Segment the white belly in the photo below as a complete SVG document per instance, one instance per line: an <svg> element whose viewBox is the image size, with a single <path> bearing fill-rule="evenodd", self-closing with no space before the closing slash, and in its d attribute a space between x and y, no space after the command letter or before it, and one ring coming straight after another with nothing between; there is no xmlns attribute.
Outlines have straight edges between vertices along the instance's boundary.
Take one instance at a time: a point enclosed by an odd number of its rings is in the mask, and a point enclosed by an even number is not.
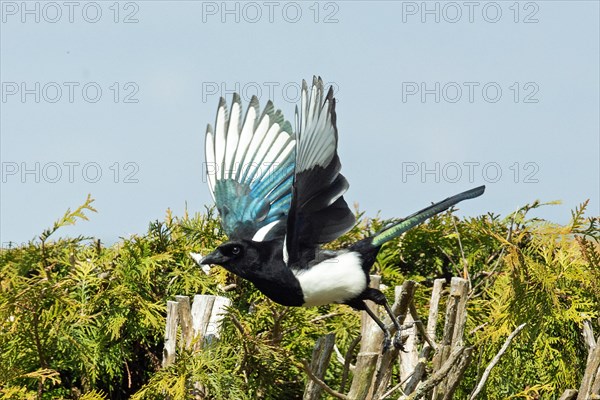
<svg viewBox="0 0 600 400"><path fill-rule="evenodd" d="M358 253L352 252L347 252L339 255L333 258L322 262L306 270L292 270L292 271L300 283L304 297L304 307L316 306L334 303L340 303L355 297L364 291L367 286L366 276L362 269L360 257Z"/></svg>

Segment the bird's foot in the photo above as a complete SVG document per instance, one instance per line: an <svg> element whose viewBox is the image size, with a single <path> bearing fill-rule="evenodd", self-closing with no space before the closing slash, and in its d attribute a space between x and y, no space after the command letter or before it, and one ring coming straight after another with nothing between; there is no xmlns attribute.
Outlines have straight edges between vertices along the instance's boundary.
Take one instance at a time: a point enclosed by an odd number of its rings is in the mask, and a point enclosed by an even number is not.
<svg viewBox="0 0 600 400"><path fill-rule="evenodd" d="M382 354L384 354L388 351L389 351L391 347L392 341L390 337L390 334L388 330L385 330L384 333L384 338L382 348Z"/></svg>
<svg viewBox="0 0 600 400"><path fill-rule="evenodd" d="M384 337L382 349L382 354L383 354L390 350L393 344L394 348L400 351L405 352L404 345L404 340L402 336L400 331L397 331L394 335L393 340L388 330L384 331L384 332Z"/></svg>
<svg viewBox="0 0 600 400"><path fill-rule="evenodd" d="M403 352L406 352L404 348L404 341L401 334L401 331L396 331L395 335L394 333L393 343L394 347L399 350Z"/></svg>

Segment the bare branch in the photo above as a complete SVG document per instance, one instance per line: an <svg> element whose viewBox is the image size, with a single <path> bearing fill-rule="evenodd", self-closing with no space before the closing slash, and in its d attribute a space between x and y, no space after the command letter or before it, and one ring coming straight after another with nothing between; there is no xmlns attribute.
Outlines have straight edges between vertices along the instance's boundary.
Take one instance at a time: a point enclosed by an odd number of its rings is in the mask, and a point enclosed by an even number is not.
<svg viewBox="0 0 600 400"><path fill-rule="evenodd" d="M460 236L460 234L457 227L456 222L454 217L451 217L457 237L458 242L460 251L461 253L461 257L463 265L463 278L468 280L470 289L472 286L470 276L468 272L468 263L466 259Z"/></svg>
<svg viewBox="0 0 600 400"><path fill-rule="evenodd" d="M232 291L233 290L237 288L237 284L233 283L232 284L226 285L219 288L224 292Z"/></svg>
<svg viewBox="0 0 600 400"><path fill-rule="evenodd" d="M590 352L594 349L597 344L594 335L591 323L589 320L587 320L583 322L583 331L582 333L589 352Z"/></svg>
<svg viewBox="0 0 600 400"><path fill-rule="evenodd" d="M323 390L332 396L344 400L350 400L349 397L330 388L327 384L316 376L315 375L310 368L306 360L302 360L303 368L311 380L323 388Z"/></svg>
<svg viewBox="0 0 600 400"><path fill-rule="evenodd" d="M424 327L422 322L419 318L416 308L413 301L409 304L410 312L416 327L419 333L429 345L432 349L437 349L437 346L429 336Z"/></svg>
<svg viewBox="0 0 600 400"><path fill-rule="evenodd" d="M372 387L372 382L380 352L366 352L360 351L357 357L355 373L348 395L351 398L355 400L364 400L369 398L369 394Z"/></svg>
<svg viewBox="0 0 600 400"><path fill-rule="evenodd" d="M165 367L171 364L175 361L177 329L179 322L178 308L179 304L175 301L167 301L167 318L164 337L164 343L162 366Z"/></svg>
<svg viewBox="0 0 600 400"><path fill-rule="evenodd" d="M230 313L228 316L231 320L234 325L243 336L248 336L248 334L245 330L245 329L241 323L237 318L236 316Z"/></svg>
<svg viewBox="0 0 600 400"><path fill-rule="evenodd" d="M578 393L577 400L588 400L597 398L596 396L600 395L600 345L597 345L589 351L585 370Z"/></svg>
<svg viewBox="0 0 600 400"><path fill-rule="evenodd" d="M506 246L503 246L499 254L493 267L489 272L488 277L494 276L495 272L499 265L502 259L506 249ZM506 240L508 243L511 240L514 228L514 223L518 212L522 208L518 208L513 214L507 235ZM483 279L478 282L475 286L471 288L469 295L469 300L473 297L476 292L476 289L484 283L488 279Z"/></svg>
<svg viewBox="0 0 600 400"><path fill-rule="evenodd" d="M427 331L428 335L431 335L432 342L436 343L436 329L438 316L439 304L442 291L445 279L436 279L433 286L429 309L429 313L427 327Z"/></svg>
<svg viewBox="0 0 600 400"><path fill-rule="evenodd" d="M435 372L424 382L420 383L414 393L408 396L401 396L400 399L413 400L417 400L423 397L444 379L449 373L466 348L462 346L457 346L452 352L442 366Z"/></svg>
<svg viewBox="0 0 600 400"><path fill-rule="evenodd" d="M466 369L470 364L472 359L473 347L469 347L465 349L463 354L455 368L452 369L449 374L447 380L446 390L444 394L443 400L449 400L453 399L455 391L462 379Z"/></svg>
<svg viewBox="0 0 600 400"><path fill-rule="evenodd" d="M499 361L501 357L507 350L510 344L513 339L526 325L526 323L523 323L516 328L507 338L505 342L499 352L495 356L485 370L480 381L470 397L470 400L475 399L477 395L481 392L491 372L494 367Z"/></svg>
<svg viewBox="0 0 600 400"><path fill-rule="evenodd" d="M439 250L443 253L450 262L454 268L457 275L460 275L460 270L458 267L458 265L453 259L442 247L438 245L437 248Z"/></svg>
<svg viewBox="0 0 600 400"><path fill-rule="evenodd" d="M329 363L335 340L335 333L331 333L317 339L312 355L312 359L309 368L314 375L322 379L324 376ZM321 398L322 387L312 380L308 380L306 384L304 393L303 400L316 400Z"/></svg>
<svg viewBox="0 0 600 400"><path fill-rule="evenodd" d="M572 389L566 389L561 396L559 400L575 400L579 391Z"/></svg>
<svg viewBox="0 0 600 400"><path fill-rule="evenodd" d="M339 315L341 314L338 312L333 312L328 314L327 314L316 317L310 320L309 323L313 323L326 319Z"/></svg>
<svg viewBox="0 0 600 400"><path fill-rule="evenodd" d="M351 343L345 355L344 362L344 366L341 380L340 389L344 393L349 371L351 368L351 360L354 350L361 340L361 335L358 335Z"/></svg>
<svg viewBox="0 0 600 400"><path fill-rule="evenodd" d="M429 313L426 332L432 343L436 345L437 349L436 336L436 329L440 299L445 279L436 279L433 286L429 309ZM426 371L427 360L433 348L429 342L426 342L422 349L419 357L419 361L415 367L413 374L404 389L405 393L409 394L414 391L424 375Z"/></svg>
<svg viewBox="0 0 600 400"><path fill-rule="evenodd" d="M381 396L381 399L384 399L388 397L396 391L401 388L402 384L403 386L409 378L412 377L412 374L407 377L407 378L396 385Z"/></svg>
<svg viewBox="0 0 600 400"><path fill-rule="evenodd" d="M485 328L489 323L490 322L485 322L472 329L469 333L469 335L473 335L475 333L479 330Z"/></svg>

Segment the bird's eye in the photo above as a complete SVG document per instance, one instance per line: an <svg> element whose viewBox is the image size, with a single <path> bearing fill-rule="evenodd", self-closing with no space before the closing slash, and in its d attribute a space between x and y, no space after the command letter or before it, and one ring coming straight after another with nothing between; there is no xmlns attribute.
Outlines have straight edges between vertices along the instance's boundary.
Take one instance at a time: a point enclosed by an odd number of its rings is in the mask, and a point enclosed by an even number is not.
<svg viewBox="0 0 600 400"><path fill-rule="evenodd" d="M231 253L234 255L239 255L241 252L241 248L239 246L235 246L231 248Z"/></svg>

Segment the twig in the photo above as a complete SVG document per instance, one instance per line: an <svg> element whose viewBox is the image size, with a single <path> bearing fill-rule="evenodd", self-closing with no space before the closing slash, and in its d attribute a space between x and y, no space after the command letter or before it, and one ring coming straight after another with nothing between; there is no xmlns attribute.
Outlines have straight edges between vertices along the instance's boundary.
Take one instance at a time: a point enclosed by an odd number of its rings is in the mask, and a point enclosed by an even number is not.
<svg viewBox="0 0 600 400"><path fill-rule="evenodd" d="M401 337L401 343L406 345L405 351L408 352L399 357L399 349L395 347L381 355L378 360L376 367L375 379L371 389L368 394L368 398L374 398L379 399L388 388L392 379L393 369L392 365L396 359L399 359L400 375L398 380L404 380L409 377L406 375L413 369L416 355L415 342L415 337L407 338L401 332L397 332ZM405 321L409 313L410 304L412 303L417 283L411 280L406 280L402 285L395 287L395 300L393 306L391 307L393 316L397 316L396 320L401 326L401 330L409 328L412 324L412 320L405 325ZM397 333L395 328L390 328L390 333ZM386 318L386 322L391 321L390 319Z"/></svg>
<svg viewBox="0 0 600 400"><path fill-rule="evenodd" d="M463 264L463 278L468 280L470 289L472 286L470 276L468 272L468 263L465 256L459 231L458 230L455 219L454 217L451 217L457 237L458 242L460 251L461 253L461 257Z"/></svg>
<svg viewBox="0 0 600 400"><path fill-rule="evenodd" d="M435 279L433 285L429 308L429 312L427 324L426 332L433 343L437 346L436 329L440 299L445 279ZM426 367L427 361L433 348L427 341L421 350L418 362L414 369L412 378L407 383L404 388L405 393L408 394L412 393L420 382L426 371Z"/></svg>
<svg viewBox="0 0 600 400"><path fill-rule="evenodd" d="M345 359L343 355L341 353L337 344L334 344L334 348L333 349L335 353L336 357L336 361L342 365L344 365L345 361Z"/></svg>
<svg viewBox="0 0 600 400"><path fill-rule="evenodd" d="M239 320L233 314L229 313L228 315L231 319L234 325L239 331L243 336L248 336L243 326Z"/></svg>
<svg viewBox="0 0 600 400"><path fill-rule="evenodd" d="M450 372L448 376L444 395L443 400L450 400L454 398L454 393L457 387L461 381L463 377L464 373L466 369L470 364L472 359L473 347L469 347L464 350L464 352L462 356L455 367Z"/></svg>
<svg viewBox="0 0 600 400"><path fill-rule="evenodd" d="M506 241L509 242L512 237L513 230L514 228L514 224L516 217L517 213L523 208L519 208L513 213L513 217L511 218L511 222L507 236Z"/></svg>
<svg viewBox="0 0 600 400"><path fill-rule="evenodd" d="M588 353L589 351L590 353L597 344L594 335L593 331L592 326L589 320L585 320L583 323L583 337L588 349Z"/></svg>
<svg viewBox="0 0 600 400"><path fill-rule="evenodd" d="M415 306L412 300L409 306L410 312L416 327L419 333L429 345L432 349L436 350L437 346L429 336L426 331L421 320L420 320Z"/></svg>
<svg viewBox="0 0 600 400"><path fill-rule="evenodd" d="M309 323L311 323L311 324L322 320L336 316L340 314L339 312L333 312L328 314L327 314L316 317L310 320Z"/></svg>
<svg viewBox="0 0 600 400"><path fill-rule="evenodd" d="M471 395L469 399L471 400L475 399L477 395L481 392L491 372L494 367L499 361L502 355L505 353L514 337L526 326L526 323L523 323L516 328L507 338L505 342L500 350L494 357L490 363L485 369L481 379L477 386Z"/></svg>
<svg viewBox="0 0 600 400"><path fill-rule="evenodd" d="M381 396L382 399L384 399L391 395L392 394L397 390L401 388L401 386L405 384L409 378L410 378L413 376L414 372L409 375L408 375L406 379L396 385Z"/></svg>
<svg viewBox="0 0 600 400"><path fill-rule="evenodd" d="M350 398L343 394L336 391L332 389L323 381L316 376L314 374L310 368L306 360L302 360L302 364L305 371L311 380L312 380L320 386L330 395L343 400L350 400Z"/></svg>
<svg viewBox="0 0 600 400"><path fill-rule="evenodd" d="M493 276L501 261L506 249L506 246L503 246L493 267L489 272L488 277L492 277ZM514 227L514 223L517 213L523 208L518 208L513 214L509 228L506 238L506 242L510 242L513 232ZM475 285L470 291L468 299L473 298L477 288L483 284L487 280L484 278Z"/></svg>
<svg viewBox="0 0 600 400"><path fill-rule="evenodd" d="M361 335L358 335L351 343L346 353L345 358L344 366L341 380L340 389L343 393L345 391L345 387L347 382L348 374L350 369L351 363L351 358L355 348L359 343L361 339Z"/></svg>
<svg viewBox="0 0 600 400"><path fill-rule="evenodd" d="M226 285L219 288L224 292L227 292L235 289L236 287L237 289L237 284L233 283L228 285Z"/></svg>
<svg viewBox="0 0 600 400"><path fill-rule="evenodd" d="M448 259L458 274L460 273L460 271L457 264L452 258L442 247L438 245L437 247Z"/></svg>
<svg viewBox="0 0 600 400"><path fill-rule="evenodd" d="M331 356L335 342L335 333L331 333L318 338L313 349L312 356L309 368L313 374L321 379L324 378ZM316 400L321 399L322 387L312 380L308 380L306 383L303 398L303 400Z"/></svg>
<svg viewBox="0 0 600 400"><path fill-rule="evenodd" d="M578 391L573 389L566 389L563 393L559 399L560 400L575 400L577 395L578 395Z"/></svg>
<svg viewBox="0 0 600 400"><path fill-rule="evenodd" d="M474 328L469 332L469 335L473 335L475 333L479 330L484 328L485 327L490 323L488 322L484 322L486 323L481 324Z"/></svg>
<svg viewBox="0 0 600 400"><path fill-rule="evenodd" d="M418 386L414 393L405 398L407 400L418 400L424 396L444 379L448 374L460 356L461 356L465 349L463 346L457 346L449 356L442 366L425 381L418 385Z"/></svg>
<svg viewBox="0 0 600 400"><path fill-rule="evenodd" d="M131 373L127 362L125 359L125 365L127 373L128 381L128 388L131 388L132 384L132 382Z"/></svg>

